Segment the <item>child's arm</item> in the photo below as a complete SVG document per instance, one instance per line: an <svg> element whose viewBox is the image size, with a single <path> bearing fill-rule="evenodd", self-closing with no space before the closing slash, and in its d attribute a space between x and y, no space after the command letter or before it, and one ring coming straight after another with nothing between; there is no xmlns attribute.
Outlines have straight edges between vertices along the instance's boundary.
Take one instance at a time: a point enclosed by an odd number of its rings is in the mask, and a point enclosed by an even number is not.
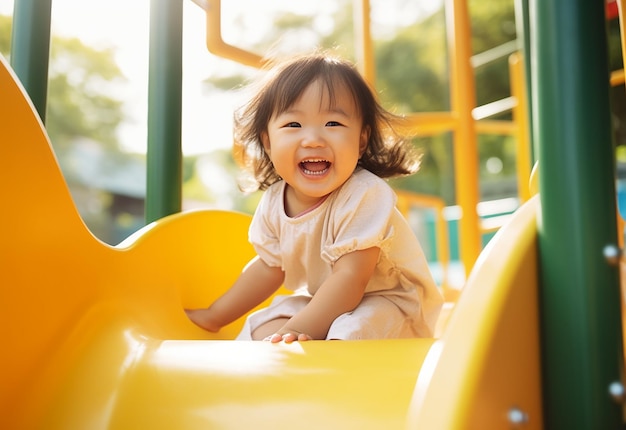
<svg viewBox="0 0 626 430"><path fill-rule="evenodd" d="M366 286L374 271L381 250L377 246L363 250L354 251L343 256L335 262L331 276L322 284L307 306L296 315L291 318L280 330L268 339L273 342L318 339L325 339L332 322L339 316L356 308L362 299Z"/></svg>
<svg viewBox="0 0 626 430"><path fill-rule="evenodd" d="M244 269L232 287L213 303L209 308L186 310L188 317L197 325L211 332L217 332L222 327L239 318L269 297L282 285L284 278L284 273L280 267L270 267L258 257L255 257Z"/></svg>

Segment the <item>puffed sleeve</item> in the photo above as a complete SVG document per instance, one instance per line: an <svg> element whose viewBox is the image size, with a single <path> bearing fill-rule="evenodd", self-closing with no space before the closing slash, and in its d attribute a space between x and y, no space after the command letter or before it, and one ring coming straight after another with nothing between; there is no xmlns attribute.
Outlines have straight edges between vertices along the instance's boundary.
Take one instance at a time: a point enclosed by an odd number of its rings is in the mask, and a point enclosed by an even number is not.
<svg viewBox="0 0 626 430"><path fill-rule="evenodd" d="M387 253L394 233L391 221L396 202L396 195L388 184L381 179L370 174L364 178L358 177L351 181L349 186L344 186L333 203L332 214L326 225L326 230L323 234L322 253L322 258L329 263L333 263L347 253L372 247L379 247L383 256Z"/></svg>
<svg viewBox="0 0 626 430"><path fill-rule="evenodd" d="M268 265L272 267L282 267L282 260L280 251L279 232L279 227L271 221L276 220L279 216L272 216L274 211L276 211L278 206L272 202L275 196L274 190L268 189L262 196L255 212L249 228L248 237L258 256Z"/></svg>

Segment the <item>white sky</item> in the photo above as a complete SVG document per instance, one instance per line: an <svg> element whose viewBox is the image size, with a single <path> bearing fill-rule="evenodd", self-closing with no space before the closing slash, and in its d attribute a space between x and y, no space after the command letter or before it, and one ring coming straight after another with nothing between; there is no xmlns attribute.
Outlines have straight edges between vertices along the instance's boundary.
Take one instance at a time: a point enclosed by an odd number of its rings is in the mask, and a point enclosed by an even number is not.
<svg viewBox="0 0 626 430"><path fill-rule="evenodd" d="M144 152L146 147L148 49L149 43L149 10L150 0L109 0L100 2L80 0L52 0L52 33L66 37L78 37L86 44L95 48L114 47L118 64L128 81L125 87L120 89L119 97L126 103L126 121L120 130L120 139L124 148L136 152ZM241 101L237 93L220 94L206 91L201 82L211 75L227 75L229 70L242 70L243 66L239 66L231 61L218 58L209 53L205 45L205 15L203 10L190 0L184 0L183 48L183 151L187 154L205 153L218 148L229 148L232 143L232 111ZM265 31L272 24L272 16L279 11L293 11L299 14L319 14L321 23L333 14L337 6L334 0L297 1L289 0L222 0L222 23L223 39L232 44L244 47ZM437 8L443 0L425 0L409 2L402 0L372 0L372 24L380 31L392 25L405 25L415 20L417 15L425 9ZM12 15L13 0L0 0L0 14ZM241 31L242 26L233 24L237 19L247 31Z"/></svg>

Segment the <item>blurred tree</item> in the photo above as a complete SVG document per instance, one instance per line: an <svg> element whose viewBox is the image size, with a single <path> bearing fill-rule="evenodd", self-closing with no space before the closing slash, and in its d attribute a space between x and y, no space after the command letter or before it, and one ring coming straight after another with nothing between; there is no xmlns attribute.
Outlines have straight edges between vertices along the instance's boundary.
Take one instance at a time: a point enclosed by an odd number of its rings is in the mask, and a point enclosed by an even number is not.
<svg viewBox="0 0 626 430"><path fill-rule="evenodd" d="M450 109L449 78L446 39L445 17L443 8L433 14L398 31L393 37L378 42L376 47L377 85L381 92L381 97L385 104L393 106L400 112L444 111ZM416 143L424 152L420 174L394 181L397 187L424 193L440 195L449 205L455 202L451 135L447 134L418 139ZM487 3L474 0L470 2L473 53L477 54L516 39L514 5L512 0L495 0ZM506 136L479 136L480 173L483 181L511 177L515 170L514 140ZM508 60L506 56L501 59L477 69L475 75L478 105L510 96ZM494 187L484 187L482 198L495 198L508 196L516 192L509 187L494 190ZM498 159L502 163L499 171L486 169L486 162L491 159L495 167Z"/></svg>
<svg viewBox="0 0 626 430"><path fill-rule="evenodd" d="M379 41L376 45L376 68L377 84L383 104L399 113L446 111L450 109L450 103L445 20L443 8L426 18L400 30L388 39ZM415 144L423 153L420 172L416 175L391 181L396 187L416 192L441 196L449 204L454 204L454 180L451 155L452 151L451 137L449 133L416 139Z"/></svg>
<svg viewBox="0 0 626 430"><path fill-rule="evenodd" d="M110 96L114 91L114 87L125 79L121 71L115 62L113 49L95 49L84 44L79 39L71 38L52 37L49 70L47 118L46 128L55 148L61 151L66 150L76 139L96 141L107 149L115 151L119 149L119 143L116 132L124 117L122 101ZM0 15L0 52L8 57L10 52L12 17Z"/></svg>
<svg viewBox="0 0 626 430"><path fill-rule="evenodd" d="M448 65L444 14L441 10L405 28L401 29L391 38L377 42L375 55L376 63L377 88L384 103L393 106L399 113L444 111L449 110L449 94Z"/></svg>
<svg viewBox="0 0 626 430"><path fill-rule="evenodd" d="M76 38L68 39L55 37L51 44L48 105L47 110L47 130L57 150L64 150L78 138L94 140L109 150L119 149L117 129L124 117L121 101L110 96L117 84L125 79L114 60L113 50L107 49L97 50L86 45Z"/></svg>
<svg viewBox="0 0 626 430"><path fill-rule="evenodd" d="M53 36L51 40L49 70L46 129L79 212L92 231L103 240L112 243L119 241L141 224L128 219L142 215L141 185L137 186L137 170L141 171L145 163L142 156L131 155L121 151L117 134L117 130L124 118L123 103L113 96L125 78L115 62L113 49L96 49L84 44L78 39ZM11 35L12 17L0 16L0 50L5 56L9 56ZM125 226L119 225L118 218L125 220Z"/></svg>
<svg viewBox="0 0 626 430"><path fill-rule="evenodd" d="M494 0L487 2L476 0L470 0L469 9L471 17L472 49L474 55L484 52L516 39L516 27L514 5L513 0ZM477 104L481 105L510 95L510 91L508 79L508 56L505 56L476 70L477 94Z"/></svg>
<svg viewBox="0 0 626 430"><path fill-rule="evenodd" d="M11 17L0 15L0 52L3 56L7 57L9 54L11 41L11 37L12 21Z"/></svg>

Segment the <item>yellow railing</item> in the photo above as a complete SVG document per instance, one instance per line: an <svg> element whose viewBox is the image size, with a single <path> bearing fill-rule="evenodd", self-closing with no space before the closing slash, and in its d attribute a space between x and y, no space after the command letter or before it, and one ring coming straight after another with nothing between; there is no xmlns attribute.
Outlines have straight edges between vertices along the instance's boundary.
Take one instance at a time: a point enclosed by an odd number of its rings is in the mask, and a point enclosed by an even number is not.
<svg viewBox="0 0 626 430"><path fill-rule="evenodd" d="M440 282L445 297L447 301L455 301L458 290L451 287L449 283L450 254L449 245L449 232L448 223L444 215L444 211L446 206L444 200L438 197L429 195L419 194L404 190L396 190L398 197L397 206L399 211L408 219L410 218L410 213L413 208L432 210L435 215L435 239L436 257L441 266L442 274Z"/></svg>
<svg viewBox="0 0 626 430"><path fill-rule="evenodd" d="M193 1L206 11L206 45L208 50L215 55L224 58L229 59L248 66L260 68L264 66L267 61L267 59L257 54L226 43L223 39L221 28L221 0L195 0Z"/></svg>

